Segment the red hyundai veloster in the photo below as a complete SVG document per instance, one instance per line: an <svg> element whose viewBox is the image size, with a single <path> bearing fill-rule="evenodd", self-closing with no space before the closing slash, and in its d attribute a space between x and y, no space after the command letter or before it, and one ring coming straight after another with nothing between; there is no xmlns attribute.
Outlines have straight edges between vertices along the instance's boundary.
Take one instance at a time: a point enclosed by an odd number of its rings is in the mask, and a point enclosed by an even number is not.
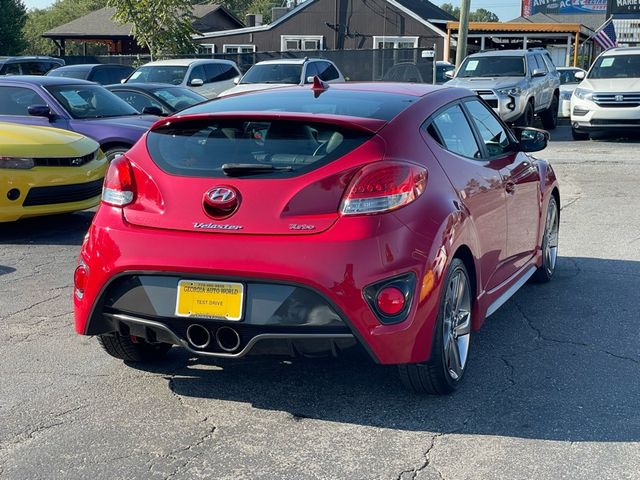
<svg viewBox="0 0 640 480"><path fill-rule="evenodd" d="M79 334L95 335L108 354L129 361L153 361L161 358L175 344L197 355L238 358L247 354L303 354L336 353L359 342L377 363L399 365L401 381L413 391L442 394L456 390L466 370L472 333L529 279L550 281L556 264L560 202L557 182L550 164L526 153L546 148L548 133L534 129L509 130L484 102L467 90L423 85L346 83L328 86L318 81L310 88L295 87L228 97L197 106L157 122L131 150L111 163L104 185L102 202L84 242L74 280L75 322Z"/></svg>

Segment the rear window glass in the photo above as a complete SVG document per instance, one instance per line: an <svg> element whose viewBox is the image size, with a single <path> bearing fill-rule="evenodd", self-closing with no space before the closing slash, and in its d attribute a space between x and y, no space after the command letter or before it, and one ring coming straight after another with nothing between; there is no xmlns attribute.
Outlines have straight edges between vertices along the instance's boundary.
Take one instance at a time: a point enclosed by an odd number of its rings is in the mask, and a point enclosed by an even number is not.
<svg viewBox="0 0 640 480"><path fill-rule="evenodd" d="M169 125L150 132L147 137L147 147L152 158L159 167L170 174L204 177L281 177L293 176L313 170L346 154L365 142L371 135L366 133L339 128L331 124L282 121L225 120L197 120ZM238 168L230 169L229 164L240 164Z"/></svg>
<svg viewBox="0 0 640 480"><path fill-rule="evenodd" d="M202 113L273 111L327 114L377 119L389 121L420 97L400 94L368 91L352 91L338 90L330 88L316 97L310 88L271 90L261 92L220 98L185 110L183 114Z"/></svg>

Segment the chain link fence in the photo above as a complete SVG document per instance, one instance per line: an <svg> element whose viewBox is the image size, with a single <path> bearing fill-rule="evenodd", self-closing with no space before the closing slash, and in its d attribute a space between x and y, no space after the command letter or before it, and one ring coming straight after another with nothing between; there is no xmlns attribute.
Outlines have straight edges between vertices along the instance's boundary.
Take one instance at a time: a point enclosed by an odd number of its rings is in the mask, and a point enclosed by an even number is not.
<svg viewBox="0 0 640 480"><path fill-rule="evenodd" d="M433 60L432 51L423 49L376 49L364 50L330 50L308 51L262 52L222 54L179 55L165 56L161 59L182 58L194 58L207 59L211 58L233 60L244 73L255 63L265 60L296 58L322 58L330 60L336 64L346 78L351 81L378 81L382 80L391 81L433 83ZM86 63L116 63L137 67L150 61L150 57L146 55L123 56L69 56L63 57L68 65ZM439 77L439 83L443 80Z"/></svg>

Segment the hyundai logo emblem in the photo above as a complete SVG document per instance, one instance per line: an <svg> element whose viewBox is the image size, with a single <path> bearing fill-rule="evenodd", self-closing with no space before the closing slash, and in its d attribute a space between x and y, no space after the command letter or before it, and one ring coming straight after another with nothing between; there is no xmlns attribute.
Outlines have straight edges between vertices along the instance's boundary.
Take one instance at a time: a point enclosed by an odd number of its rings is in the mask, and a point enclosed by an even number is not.
<svg viewBox="0 0 640 480"><path fill-rule="evenodd" d="M203 200L203 206L206 213L213 218L225 218L233 214L239 206L240 200L240 194L235 188L228 186L217 186L205 192Z"/></svg>
<svg viewBox="0 0 640 480"><path fill-rule="evenodd" d="M615 101L618 102L622 102L624 100L624 96L622 95L615 95Z"/></svg>
<svg viewBox="0 0 640 480"><path fill-rule="evenodd" d="M229 188L225 187L217 187L208 191L206 195L208 199L210 204L215 205L221 205L233 202L237 196L235 191Z"/></svg>

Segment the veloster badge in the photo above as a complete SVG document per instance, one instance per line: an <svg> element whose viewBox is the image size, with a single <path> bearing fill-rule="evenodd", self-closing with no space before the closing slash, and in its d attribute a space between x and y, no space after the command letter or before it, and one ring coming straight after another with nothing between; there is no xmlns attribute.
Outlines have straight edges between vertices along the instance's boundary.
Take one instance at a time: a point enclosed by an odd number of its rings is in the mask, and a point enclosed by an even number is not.
<svg viewBox="0 0 640 480"><path fill-rule="evenodd" d="M239 230L243 229L243 226L238 225L220 224L194 222L193 225L195 229L218 230Z"/></svg>

